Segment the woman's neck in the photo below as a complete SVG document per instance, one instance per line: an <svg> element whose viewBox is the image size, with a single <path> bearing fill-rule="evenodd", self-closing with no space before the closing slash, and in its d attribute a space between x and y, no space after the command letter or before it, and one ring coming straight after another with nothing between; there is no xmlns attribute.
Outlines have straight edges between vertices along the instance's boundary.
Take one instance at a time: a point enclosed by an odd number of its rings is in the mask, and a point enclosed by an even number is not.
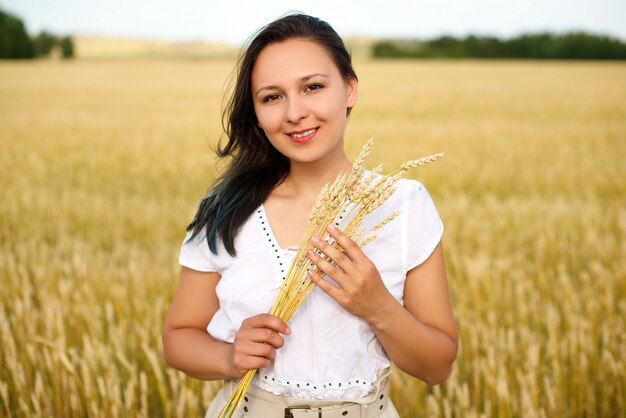
<svg viewBox="0 0 626 418"><path fill-rule="evenodd" d="M341 152L334 158L312 163L300 163L292 161L290 165L290 171L284 183L285 188L288 189L288 193L299 196L302 199L314 201L319 194L323 186L327 183L332 183L340 173L349 174L352 166L345 152Z"/></svg>

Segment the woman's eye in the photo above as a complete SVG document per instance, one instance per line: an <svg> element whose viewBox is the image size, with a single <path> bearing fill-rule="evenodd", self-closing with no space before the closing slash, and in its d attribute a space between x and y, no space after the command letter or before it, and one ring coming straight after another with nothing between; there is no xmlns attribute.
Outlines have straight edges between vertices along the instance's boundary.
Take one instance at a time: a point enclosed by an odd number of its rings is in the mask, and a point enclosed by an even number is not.
<svg viewBox="0 0 626 418"><path fill-rule="evenodd" d="M271 94L264 97L263 100L264 103L269 102L276 100L280 97L278 94Z"/></svg>
<svg viewBox="0 0 626 418"><path fill-rule="evenodd" d="M321 84L317 83L314 83L307 85L307 91L315 91L323 88L324 86Z"/></svg>

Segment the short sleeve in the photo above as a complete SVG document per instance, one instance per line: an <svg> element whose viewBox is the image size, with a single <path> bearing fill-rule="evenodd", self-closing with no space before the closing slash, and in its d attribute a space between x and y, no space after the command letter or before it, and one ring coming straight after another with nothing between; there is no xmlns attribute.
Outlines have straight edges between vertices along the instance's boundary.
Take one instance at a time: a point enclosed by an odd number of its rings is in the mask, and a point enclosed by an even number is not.
<svg viewBox="0 0 626 418"><path fill-rule="evenodd" d="M433 202L427 190L420 182L413 180L406 180L406 187L403 201L402 220L403 218L402 239L403 263L405 273L424 262L430 256L437 245L440 241L443 234L443 223Z"/></svg>
<svg viewBox="0 0 626 418"><path fill-rule="evenodd" d="M181 246L179 257L179 264L186 267L199 271L206 272L213 272L217 271L215 264L215 256L209 249L204 228L193 240L189 241L189 239L192 235L192 231L188 231Z"/></svg>

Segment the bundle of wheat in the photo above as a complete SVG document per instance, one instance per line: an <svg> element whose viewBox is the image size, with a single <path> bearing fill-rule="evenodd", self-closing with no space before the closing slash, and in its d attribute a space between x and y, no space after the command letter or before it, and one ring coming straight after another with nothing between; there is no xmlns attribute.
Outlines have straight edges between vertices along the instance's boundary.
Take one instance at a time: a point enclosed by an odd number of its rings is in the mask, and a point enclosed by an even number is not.
<svg viewBox="0 0 626 418"><path fill-rule="evenodd" d="M383 204L395 191L395 183L407 171L418 166L434 161L442 157L441 153L406 162L393 175L382 175L382 164L369 172L364 168L363 164L373 145L373 138L366 142L354 163L350 175L340 174L332 184L327 184L323 187L309 216L309 222L299 247L273 305L268 312L287 323L315 286L307 272L312 268L323 276L324 272L309 261L307 251L311 250L324 257L310 242L312 237L322 237L339 250L344 250L326 234L326 226L330 224L337 225L340 230L362 248L376 238L376 232L396 217L400 212L399 210L382 219L367 231L362 225L365 217ZM258 369L251 369L242 378L229 400L220 413L219 418L231 418L247 391Z"/></svg>

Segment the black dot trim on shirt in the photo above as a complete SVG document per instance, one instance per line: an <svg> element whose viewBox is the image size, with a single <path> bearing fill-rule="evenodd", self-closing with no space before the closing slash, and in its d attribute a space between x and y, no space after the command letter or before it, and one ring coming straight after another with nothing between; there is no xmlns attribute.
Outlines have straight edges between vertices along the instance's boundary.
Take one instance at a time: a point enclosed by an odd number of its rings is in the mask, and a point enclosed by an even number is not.
<svg viewBox="0 0 626 418"><path fill-rule="evenodd" d="M281 257L278 248L278 244L273 236L269 227L269 224L265 218L264 213L262 209L257 210L258 217L264 233L268 242L274 250L279 266L280 272L284 282L286 276L285 271Z"/></svg>
<svg viewBox="0 0 626 418"><path fill-rule="evenodd" d="M343 386L352 386L353 384L360 387L365 386L369 388L374 387L373 383L368 382L361 379L356 379L340 382L335 382L334 386L332 382L326 382L321 384L320 389L331 389L334 387L340 388ZM299 382L285 381L271 376L271 381L283 386L287 386L297 388L305 387L310 388L314 390L318 390L318 386L313 384L309 382ZM268 382L268 375L264 375L263 379Z"/></svg>
<svg viewBox="0 0 626 418"><path fill-rule="evenodd" d="M339 217L337 221L335 222L335 226L339 226L341 222L342 222L347 209L348 208L346 208Z"/></svg>

